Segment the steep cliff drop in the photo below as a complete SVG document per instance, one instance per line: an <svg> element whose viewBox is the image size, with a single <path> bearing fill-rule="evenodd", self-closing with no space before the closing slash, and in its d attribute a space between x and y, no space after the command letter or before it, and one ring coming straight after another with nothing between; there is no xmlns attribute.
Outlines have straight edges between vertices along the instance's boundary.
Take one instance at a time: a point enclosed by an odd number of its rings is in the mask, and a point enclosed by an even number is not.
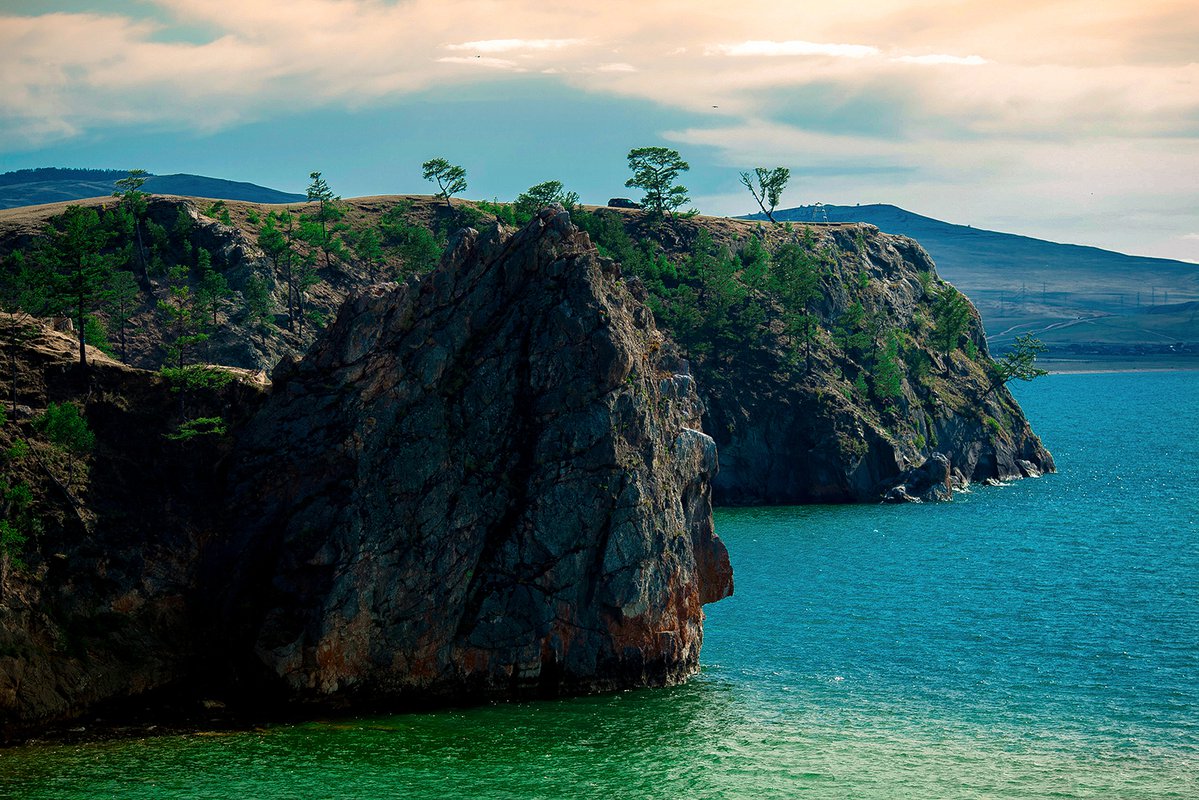
<svg viewBox="0 0 1199 800"><path fill-rule="evenodd" d="M716 467L716 445L700 428L701 411L691 377L611 262L601 258L560 208L546 210L521 231L461 232L433 274L371 289L350 299L306 357L275 370L273 395L241 436L242 463L231 483L245 528L235 535L232 562L242 566L230 619L254 657L249 680L296 699L353 703L570 693L679 682L698 668L703 604L732 594L732 575L726 550L713 531L709 480Z"/></svg>
<svg viewBox="0 0 1199 800"><path fill-rule="evenodd" d="M991 360L981 319L972 305L938 277L930 256L911 238L882 234L871 225L845 225L820 230L815 246L828 255L817 314L830 335L818 337L810 368L778 341L748 350L725 362L700 361L694 370L705 407L705 426L717 441L722 469L713 482L717 504L742 505L930 500L946 499L970 484L1038 476L1056 470L1052 456L1037 437L1011 393L987 370ZM961 337L967 347L937 348L931 342L937 297L958 296L968 317ZM885 399L865 387L876 379L864 365L881 351L887 338L895 343L896 389ZM836 340L852 336L843 326L854 309L886 334L869 336L867 345L857 347Z"/></svg>

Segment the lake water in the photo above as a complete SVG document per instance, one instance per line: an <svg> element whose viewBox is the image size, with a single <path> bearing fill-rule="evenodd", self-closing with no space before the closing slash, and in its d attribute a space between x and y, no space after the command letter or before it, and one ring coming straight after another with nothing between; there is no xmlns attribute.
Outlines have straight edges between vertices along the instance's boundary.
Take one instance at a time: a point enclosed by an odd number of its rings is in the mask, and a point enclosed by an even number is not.
<svg viewBox="0 0 1199 800"><path fill-rule="evenodd" d="M1019 388L1019 398L1059 464L1060 474L977 491L940 505L816 507L718 511L717 526L733 557L738 594L709 608L702 673L685 687L579 699L277 727L255 732L176 736L72 746L39 746L0 751L0 796L35 798L593 797L598 798L1199 798L1199 372L1054 376Z"/></svg>

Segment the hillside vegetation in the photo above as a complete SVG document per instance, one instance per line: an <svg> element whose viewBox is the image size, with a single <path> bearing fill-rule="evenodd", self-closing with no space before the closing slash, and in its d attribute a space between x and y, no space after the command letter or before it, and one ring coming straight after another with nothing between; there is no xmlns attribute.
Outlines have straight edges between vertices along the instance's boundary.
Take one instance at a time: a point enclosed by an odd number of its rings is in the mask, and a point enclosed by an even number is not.
<svg viewBox="0 0 1199 800"><path fill-rule="evenodd" d="M914 242L862 225L776 225L709 217L659 218L637 211L576 206L570 219L616 262L690 360L708 411L704 424L718 440L724 465L716 483L717 500L736 503L870 500L941 452L952 461L945 485L1030 474L1052 466L1002 383L1016 375L1011 365L992 361L976 312L963 295L939 278L930 259ZM452 233L461 227L519 226L533 211L512 205L391 196L278 206L151 196L137 222L113 199L93 200L114 274L132 273L141 284L122 313L105 300L89 308L83 333L94 344L142 368L183 371L185 383L203 363L270 372L281 361L299 357L348 295L366 286L430 271ZM0 254L12 279L52 261L47 227L68 209L64 206L0 212ZM11 290L9 306L21 305L18 289Z"/></svg>
<svg viewBox="0 0 1199 800"><path fill-rule="evenodd" d="M776 218L805 224L818 220L871 223L885 232L916 238L934 259L941 275L970 296L982 315L992 347L1002 352L1021 334L1033 333L1050 347L1049 357L1057 359L1174 355L1176 364L1199 361L1199 320L1194 313L1194 303L1199 300L1199 265L1166 259L1132 256L1092 247L1063 244L943 222L888 205L829 206L793 208L774 212Z"/></svg>

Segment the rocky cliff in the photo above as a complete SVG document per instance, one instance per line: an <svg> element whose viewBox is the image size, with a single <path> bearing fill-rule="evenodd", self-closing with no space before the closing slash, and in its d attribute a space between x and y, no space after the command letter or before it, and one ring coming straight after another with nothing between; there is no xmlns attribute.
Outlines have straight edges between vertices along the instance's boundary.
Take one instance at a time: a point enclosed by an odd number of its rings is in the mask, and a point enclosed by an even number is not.
<svg viewBox="0 0 1199 800"><path fill-rule="evenodd" d="M238 616L254 623L244 631L270 677L301 697L554 694L678 682L696 669L702 634L702 605L732 592L728 555L712 530L709 480L716 467L715 444L702 432L694 382L655 329L647 309L625 290L616 264L602 260L561 209L549 209L520 232L466 230L454 240L441 268L428 276L374 288L350 300L304 359L276 370L272 398L240 438L244 464L235 481L246 521L237 562L255 565L242 584Z"/></svg>
<svg viewBox="0 0 1199 800"><path fill-rule="evenodd" d="M713 484L717 504L841 502L948 497L955 488L1053 471L1053 462L1004 386L994 381L993 364L977 311L938 276L929 255L914 241L861 224L787 226L705 217L655 222L642 212L612 209L576 209L573 219L646 290L639 296L654 308L658 326L680 344L693 369L705 411L704 427L716 440L723 465ZM495 213L511 213L507 207L487 205L487 214L465 203L453 211L427 198L359 198L342 205L349 241L375 230L384 245L377 257L356 257L347 249L328 266L300 243L297 254L318 268L306 293L314 324L290 330L282 313L267 327L251 323L240 299L251 275L265 276L279 310L287 291L282 271L260 248L256 238L270 207L230 202L222 214L229 224L208 216L202 203L180 198L153 198L149 215L166 234L156 256L169 262L204 248L235 290L206 346L205 357L219 363L268 372L281 359L302 354L344 298L378 281L424 269L413 258L412 240L424 233L426 248L463 220L486 228ZM791 322L797 310L781 300L771 277L772 260L786 247L800 248L820 269L819 298L807 309L817 322L809 347L798 340ZM136 318L130 362L147 367L161 362L161 322L154 314L156 297L146 297ZM30 243L52 208L0 212L0 255ZM961 335L938 347L937 305L944 296L960 298L969 315ZM711 303L720 281L741 287L737 302ZM888 357L893 366L891 386L883 387L880 372ZM712 275L713 264L733 269ZM156 296L167 292L156 278ZM697 329L695 314L707 315Z"/></svg>
<svg viewBox="0 0 1199 800"><path fill-rule="evenodd" d="M17 404L7 403L7 420L0 427L0 496L6 521L0 543L0 738L49 721L74 718L100 703L132 704L141 695L176 685L191 675L196 692L206 691L213 683L197 669L212 642L201 634L200 568L211 546L225 535L221 498L232 443L218 438L170 439L178 423L179 397L159 375L121 365L92 349L90 375L79 376L75 343L70 337L30 324L19 344L12 339L12 318L1 316L5 381L16 388ZM82 410L96 441L89 454L71 460L34 421L53 403L75 402ZM206 414L223 414L234 424L257 405L262 389L239 379L218 390L191 395L188 410ZM21 542L9 538L13 532L28 538Z"/></svg>
<svg viewBox="0 0 1199 800"><path fill-rule="evenodd" d="M932 344L936 298L955 291L939 279L929 255L912 239L882 234L874 226L828 226L816 234L815 247L830 255L815 312L821 322L809 366L782 337L768 338L749 358L701 360L695 372L707 410L704 424L716 439L723 466L713 485L716 503L743 505L770 503L855 502L878 500L947 499L970 484L1037 476L1054 470L1054 463L1006 387L994 379L987 342L977 311L963 300L970 313L959 346L940 348ZM887 396L877 388L880 357L888 339L895 341L895 389ZM865 322L858 331L846 330L844 321L856 309Z"/></svg>
<svg viewBox="0 0 1199 800"><path fill-rule="evenodd" d="M49 721L76 718L101 705L118 718L156 692L176 709L228 704L230 708L311 701L327 706L394 705L583 692L680 682L697 669L704 605L733 591L728 555L711 527L710 479L716 468L715 443L701 431L701 409L685 365L619 276L560 211L548 211L523 230L462 231L439 268L423 278L376 286L352 297L303 360L286 360L276 371L269 395L242 381L188 401L193 413L222 413L229 435L172 440L179 400L162 378L94 354L90 375L78 374L69 338L35 327L33 341L6 340L4 360L15 365L23 420L0 426L6 451L5 491L19 480L33 487L31 538L3 552L0 588L0 733L12 734ZM72 469L29 420L53 401L77 401L98 436L95 449ZM43 461L13 458L20 440Z"/></svg>

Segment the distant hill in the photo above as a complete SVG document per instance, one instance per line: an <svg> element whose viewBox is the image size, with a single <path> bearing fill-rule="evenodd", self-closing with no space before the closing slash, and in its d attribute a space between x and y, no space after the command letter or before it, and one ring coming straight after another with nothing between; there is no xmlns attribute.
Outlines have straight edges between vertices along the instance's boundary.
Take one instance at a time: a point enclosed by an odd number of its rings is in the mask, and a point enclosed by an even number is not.
<svg viewBox="0 0 1199 800"><path fill-rule="evenodd" d="M22 170L0 174L0 208L9 208L75 200L112 194L115 181L128 176L125 170L39 168ZM143 188L147 193L166 194L263 203L288 203L305 201L304 195L283 192L249 183L186 174L150 175Z"/></svg>
<svg viewBox="0 0 1199 800"><path fill-rule="evenodd" d="M774 212L777 220L801 222L866 222L886 232L913 237L932 255L940 274L964 292L979 308L992 343L1001 348L1019 334L1032 331L1060 352L1169 352L1186 342L1199 352L1199 264L1127 255L1092 247L1070 245L943 222L887 204L853 206L806 206ZM765 219L760 213L749 218Z"/></svg>

